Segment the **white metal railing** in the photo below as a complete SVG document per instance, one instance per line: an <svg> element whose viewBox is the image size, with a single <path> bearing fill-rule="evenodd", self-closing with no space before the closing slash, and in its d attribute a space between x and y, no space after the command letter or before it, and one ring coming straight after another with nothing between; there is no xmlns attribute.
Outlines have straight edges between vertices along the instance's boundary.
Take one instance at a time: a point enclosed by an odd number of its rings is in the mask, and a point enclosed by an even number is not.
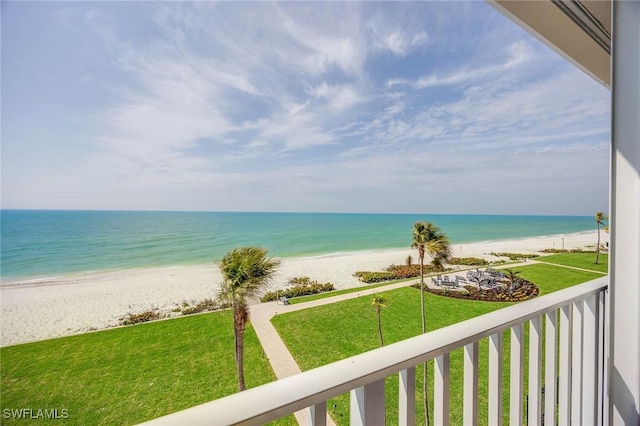
<svg viewBox="0 0 640 426"><path fill-rule="evenodd" d="M544 418L544 425L567 424L604 424L606 417L606 372L604 365L607 348L605 336L605 310L608 276L527 301L431 332L207 403L147 422L154 425L206 424L211 425L262 424L310 407L311 424L326 424L326 400L347 392L351 393L350 424L355 425L385 425L384 383L386 377L399 372L399 425L415 424L415 366L425 361L435 359L434 396L434 422L438 425L449 425L449 354L456 349L464 347L463 407L453 408L463 412L463 424L475 425L478 420L478 402L479 340L489 338L488 373L488 425L502 425L503 331L511 330L510 364L509 415L510 424L542 424L541 406L554 407ZM524 324L529 322L528 367L528 405L523 404L523 368L525 355ZM545 339L542 332L543 316L545 325ZM543 357L546 364L542 375Z"/></svg>

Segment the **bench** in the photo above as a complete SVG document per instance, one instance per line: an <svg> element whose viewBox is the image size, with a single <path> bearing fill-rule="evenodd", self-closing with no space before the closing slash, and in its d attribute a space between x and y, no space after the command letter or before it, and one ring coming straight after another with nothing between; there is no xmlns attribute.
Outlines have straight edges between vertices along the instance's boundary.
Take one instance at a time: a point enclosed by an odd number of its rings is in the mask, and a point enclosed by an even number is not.
<svg viewBox="0 0 640 426"><path fill-rule="evenodd" d="M289 305L289 299L287 297L283 296L278 299L278 302L282 303L284 305Z"/></svg>

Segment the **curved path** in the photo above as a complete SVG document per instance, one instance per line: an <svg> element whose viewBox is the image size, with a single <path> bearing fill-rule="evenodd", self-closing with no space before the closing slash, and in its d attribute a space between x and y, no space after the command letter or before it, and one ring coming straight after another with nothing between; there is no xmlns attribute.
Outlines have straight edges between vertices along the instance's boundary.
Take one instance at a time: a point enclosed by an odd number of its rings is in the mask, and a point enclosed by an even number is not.
<svg viewBox="0 0 640 426"><path fill-rule="evenodd" d="M269 361L278 379L290 376L301 372L301 370L274 327L271 322L272 318L279 313L286 313L329 304L373 294L377 292L395 289L412 285L416 281L405 281L388 285L316 300L292 305L283 305L272 302L255 304L251 306L250 315L251 322ZM301 426L311 425L309 410L305 409L295 413L295 417ZM327 415L327 424L333 426L333 421Z"/></svg>

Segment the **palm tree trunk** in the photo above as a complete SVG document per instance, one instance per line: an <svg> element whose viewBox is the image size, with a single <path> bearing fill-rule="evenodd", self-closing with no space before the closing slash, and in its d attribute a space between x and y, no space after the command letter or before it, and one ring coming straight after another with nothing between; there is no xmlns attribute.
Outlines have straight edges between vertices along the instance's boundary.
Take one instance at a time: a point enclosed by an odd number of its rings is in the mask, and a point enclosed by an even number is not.
<svg viewBox="0 0 640 426"><path fill-rule="evenodd" d="M429 415L428 384L427 386L428 381L427 372L427 363L425 360L424 364L423 373L423 385L424 399L425 421L426 426L430 425Z"/></svg>
<svg viewBox="0 0 640 426"><path fill-rule="evenodd" d="M422 331L423 335L426 331L426 321L425 314L424 291L424 255L420 255L420 273L421 277L420 288L421 315Z"/></svg>
<svg viewBox="0 0 640 426"><path fill-rule="evenodd" d="M234 311L234 327L235 349L235 354L237 369L239 390L240 392L245 390L245 383L243 363L243 341L246 324L246 313L240 308L236 308Z"/></svg>
<svg viewBox="0 0 640 426"><path fill-rule="evenodd" d="M600 247L600 227L599 229L600 222L597 221L597 225L598 237L596 251L596 257L595 264L598 264Z"/></svg>
<svg viewBox="0 0 640 426"><path fill-rule="evenodd" d="M381 309L378 305L378 307L376 307L378 320L378 328L380 340L381 347L384 346L383 335L382 331L381 318Z"/></svg>

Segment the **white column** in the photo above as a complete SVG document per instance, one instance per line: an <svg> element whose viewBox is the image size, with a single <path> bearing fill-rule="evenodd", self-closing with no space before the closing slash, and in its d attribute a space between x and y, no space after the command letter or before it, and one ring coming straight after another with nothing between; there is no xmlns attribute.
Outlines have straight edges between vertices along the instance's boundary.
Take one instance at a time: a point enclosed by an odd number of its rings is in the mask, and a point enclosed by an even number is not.
<svg viewBox="0 0 640 426"><path fill-rule="evenodd" d="M598 392L598 342L597 301L598 295L593 295L584 300L583 315L583 328L584 332L583 341L582 387L583 391L582 417L581 417L583 424L597 424L596 420L598 404L597 398Z"/></svg>
<svg viewBox="0 0 640 426"><path fill-rule="evenodd" d="M572 304L572 334L571 338L572 342L571 367L571 418L571 424L582 425L582 372L583 350L582 340L583 334L583 305L582 301L577 301Z"/></svg>
<svg viewBox="0 0 640 426"><path fill-rule="evenodd" d="M598 342L599 346L598 353L599 353L598 370L598 424L604 425L608 424L608 360L609 349L608 340L608 321L607 319L609 314L608 309L608 294L606 290L599 294L598 301L599 340Z"/></svg>
<svg viewBox="0 0 640 426"><path fill-rule="evenodd" d="M559 350L559 357L558 361L559 365L558 404L558 424L563 425L568 425L570 421L571 381L571 370L570 366L571 362L571 305L565 305L560 310Z"/></svg>
<svg viewBox="0 0 640 426"><path fill-rule="evenodd" d="M503 356L502 354L503 340L502 332L492 334L489 338L489 368L488 391L488 424L498 426L502 425L502 370Z"/></svg>
<svg viewBox="0 0 640 426"><path fill-rule="evenodd" d="M434 424L444 426L449 426L449 410L450 388L450 376L449 372L450 356L448 352L446 354L436 357L434 369Z"/></svg>
<svg viewBox="0 0 640 426"><path fill-rule="evenodd" d="M474 342L464 346L464 381L463 424L466 426L474 426L478 424L478 379L479 363L478 352L479 346L478 342Z"/></svg>
<svg viewBox="0 0 640 426"><path fill-rule="evenodd" d="M385 395L384 388L385 380L382 379L351 391L350 408L350 424L356 426L376 426L385 424Z"/></svg>
<svg viewBox="0 0 640 426"><path fill-rule="evenodd" d="M400 371L399 376L399 426L409 426L415 424L415 413L416 409L415 400L415 367L411 367L407 369Z"/></svg>
<svg viewBox="0 0 640 426"><path fill-rule="evenodd" d="M542 330L541 317L530 319L529 326L529 380L528 385L529 390L527 416L528 414L528 425L536 425L540 423L541 405L541 374L542 364L541 360L542 346Z"/></svg>
<svg viewBox="0 0 640 426"><path fill-rule="evenodd" d="M510 390L509 411L510 425L523 425L523 411L522 407L523 403L523 384L524 346L524 327L522 323L511 327L510 371Z"/></svg>
<svg viewBox="0 0 640 426"><path fill-rule="evenodd" d="M545 426L556 426L556 413L555 409L556 397L556 357L557 321L558 311L546 313L545 318L545 383L544 387L545 391L544 408L544 422Z"/></svg>
<svg viewBox="0 0 640 426"><path fill-rule="evenodd" d="M323 402L310 407L311 417L311 426L326 426L327 422L327 405L326 401Z"/></svg>
<svg viewBox="0 0 640 426"><path fill-rule="evenodd" d="M613 1L612 38L612 123L610 237L610 311L609 417L610 424L640 424L640 291L640 119L640 42L640 1Z"/></svg>

